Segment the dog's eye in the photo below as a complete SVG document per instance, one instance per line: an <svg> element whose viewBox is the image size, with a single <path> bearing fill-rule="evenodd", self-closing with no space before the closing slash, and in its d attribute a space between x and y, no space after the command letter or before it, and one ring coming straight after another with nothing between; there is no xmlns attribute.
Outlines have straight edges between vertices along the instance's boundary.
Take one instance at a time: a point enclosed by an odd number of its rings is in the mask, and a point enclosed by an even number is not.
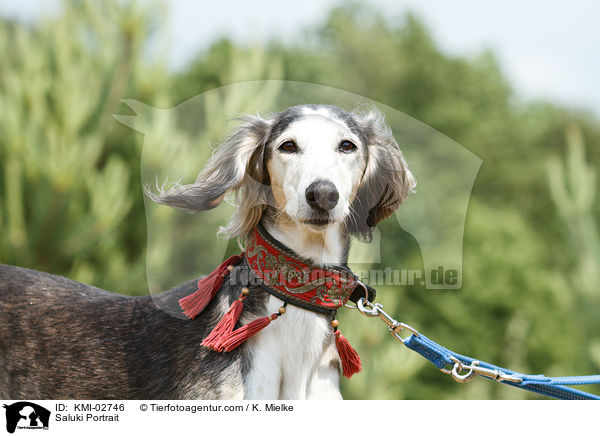
<svg viewBox="0 0 600 436"><path fill-rule="evenodd" d="M354 143L348 140L345 140L340 143L339 147L338 147L341 152L348 153L355 151L357 147Z"/></svg>
<svg viewBox="0 0 600 436"><path fill-rule="evenodd" d="M298 151L298 147L293 141L289 140L283 142L277 149L285 153L295 153Z"/></svg>

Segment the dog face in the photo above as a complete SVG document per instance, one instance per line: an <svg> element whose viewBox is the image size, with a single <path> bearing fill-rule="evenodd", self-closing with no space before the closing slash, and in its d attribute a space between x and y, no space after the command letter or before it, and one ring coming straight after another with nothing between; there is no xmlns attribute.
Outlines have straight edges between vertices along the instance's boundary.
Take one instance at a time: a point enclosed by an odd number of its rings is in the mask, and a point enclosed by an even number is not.
<svg viewBox="0 0 600 436"><path fill-rule="evenodd" d="M347 122L329 108L318 108L302 107L291 109L281 114L273 123L270 141L264 146L268 148L266 153L269 158L266 163L274 202L278 214L283 214L297 223L310 226L314 230L324 230L329 224L344 222L351 212L351 205L365 171L367 151L364 143Z"/></svg>
<svg viewBox="0 0 600 436"><path fill-rule="evenodd" d="M325 231L329 225L343 223L350 234L368 239L377 223L391 215L405 199L416 183L390 130L379 112L373 111L363 114L349 113L335 106L317 105L303 105L289 108L266 120L258 116L244 118L240 127L221 145L193 184L174 187L156 194L146 188L146 194L156 202L192 212L207 210L217 206L230 189L237 193L238 207L224 231L228 236L246 237L251 233L267 208L275 209L275 218L285 217L299 224L310 226L313 231Z"/></svg>

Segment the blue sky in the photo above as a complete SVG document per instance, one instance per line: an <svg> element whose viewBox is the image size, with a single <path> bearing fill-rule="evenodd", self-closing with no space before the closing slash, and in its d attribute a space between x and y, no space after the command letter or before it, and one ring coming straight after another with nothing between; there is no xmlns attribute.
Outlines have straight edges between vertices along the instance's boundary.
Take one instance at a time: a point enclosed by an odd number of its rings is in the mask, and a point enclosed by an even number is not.
<svg viewBox="0 0 600 436"><path fill-rule="evenodd" d="M493 50L500 62L502 68L522 98L547 98L571 106L590 109L600 116L600 3L589 0L553 1L530 1L506 0L499 2L468 0L372 0L368 2L383 11L390 19L399 18L408 10L414 11L425 21L439 46L447 53L459 55L471 55L488 48ZM287 2L271 0L236 1L230 0L210 1L166 0L170 14L168 18L169 60L172 67L180 67L196 53L220 36L231 35L237 40L247 42L259 42L274 38L292 41L308 26L318 23L339 0L304 0L300 2ZM34 21L42 11L55 9L58 1L26 0L0 1L0 14Z"/></svg>

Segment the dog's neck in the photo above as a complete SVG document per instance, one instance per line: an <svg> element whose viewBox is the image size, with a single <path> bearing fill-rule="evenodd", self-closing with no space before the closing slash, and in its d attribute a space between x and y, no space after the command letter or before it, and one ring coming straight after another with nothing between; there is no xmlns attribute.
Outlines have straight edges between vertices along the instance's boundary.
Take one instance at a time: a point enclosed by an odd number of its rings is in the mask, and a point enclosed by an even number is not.
<svg viewBox="0 0 600 436"><path fill-rule="evenodd" d="M318 265L338 265L347 263L349 246L349 237L343 223L337 224L330 224L322 228L298 223L290 219L285 219L280 216L276 219L269 213L263 215L261 222L269 234L278 241L292 250L300 256L309 260Z"/></svg>

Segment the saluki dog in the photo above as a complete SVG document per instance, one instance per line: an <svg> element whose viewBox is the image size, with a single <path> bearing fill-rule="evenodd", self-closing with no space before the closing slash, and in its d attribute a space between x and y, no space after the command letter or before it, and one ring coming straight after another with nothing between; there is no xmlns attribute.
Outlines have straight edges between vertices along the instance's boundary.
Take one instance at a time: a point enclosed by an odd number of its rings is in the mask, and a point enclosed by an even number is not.
<svg viewBox="0 0 600 436"><path fill-rule="evenodd" d="M322 284L338 279L347 261L351 236L370 240L373 228L397 209L417 184L382 114L374 109L358 113L327 105L302 105L289 108L270 117L244 116L233 133L219 146L194 183L146 193L158 203L195 213L217 207L229 190L236 193L237 209L221 232L254 246L220 272L221 280L193 319L176 318L156 306L179 308L182 299L199 291L203 281L194 280L157 295L137 298L119 295L54 275L13 266L0 266L0 398L52 399L340 399L339 380L343 368L332 311L347 299L343 278L337 294ZM268 291L264 286L239 283L231 273L255 261L258 266L280 261L286 252L285 263L301 262L332 277L315 279L319 286L308 290L314 293L302 303L299 288L306 289L297 275L284 287L290 298ZM282 250L275 255L252 239L257 230ZM222 318L231 320L209 347L202 344L217 329ZM318 300L327 306L324 310L313 303Z"/></svg>

